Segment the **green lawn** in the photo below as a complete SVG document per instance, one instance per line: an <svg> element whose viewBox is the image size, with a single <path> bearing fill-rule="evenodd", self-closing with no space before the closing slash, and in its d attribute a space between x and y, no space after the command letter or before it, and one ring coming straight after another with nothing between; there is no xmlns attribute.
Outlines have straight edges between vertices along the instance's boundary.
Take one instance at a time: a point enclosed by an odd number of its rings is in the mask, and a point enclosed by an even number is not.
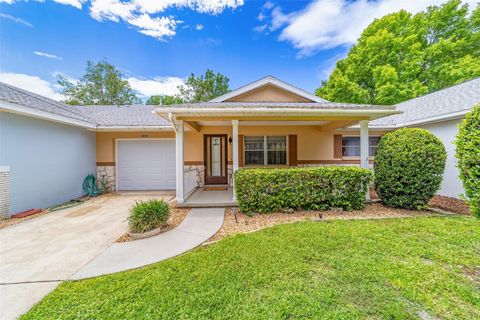
<svg viewBox="0 0 480 320"><path fill-rule="evenodd" d="M27 314L23 319L157 319L161 318L180 319L285 319L289 318L338 319L410 319L419 318L418 314L445 319L480 319L480 220L468 217L425 217L417 218L378 220L318 222L304 222L278 226L258 232L230 237L215 244L200 248L182 256L138 270L83 281L63 283Z"/></svg>

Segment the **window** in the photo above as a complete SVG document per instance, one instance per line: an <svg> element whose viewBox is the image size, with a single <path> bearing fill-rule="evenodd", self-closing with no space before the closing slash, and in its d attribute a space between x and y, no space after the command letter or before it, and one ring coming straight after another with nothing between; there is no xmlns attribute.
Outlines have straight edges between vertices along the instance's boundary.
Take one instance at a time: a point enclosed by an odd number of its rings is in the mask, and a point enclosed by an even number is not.
<svg viewBox="0 0 480 320"><path fill-rule="evenodd" d="M286 136L244 136L244 151L245 165L287 165L287 142Z"/></svg>
<svg viewBox="0 0 480 320"><path fill-rule="evenodd" d="M342 156L347 157L359 157L360 155L360 137L342 137ZM369 137L369 156L373 157L375 155L376 147L380 140L380 137Z"/></svg>

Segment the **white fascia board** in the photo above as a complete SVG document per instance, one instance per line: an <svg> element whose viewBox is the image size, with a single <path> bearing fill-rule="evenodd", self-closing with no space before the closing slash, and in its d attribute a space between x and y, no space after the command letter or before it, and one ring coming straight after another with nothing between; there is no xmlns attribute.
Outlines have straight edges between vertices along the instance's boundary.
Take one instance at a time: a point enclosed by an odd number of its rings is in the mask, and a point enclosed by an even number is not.
<svg viewBox="0 0 480 320"><path fill-rule="evenodd" d="M471 110L469 109L465 110L447 114L445 114L428 118L411 121L392 125L378 126L374 126L370 127L371 129L382 130L393 130L406 127L414 127L422 125L426 125L431 124L464 118L466 114ZM358 125L352 126L347 129L357 130L360 129Z"/></svg>
<svg viewBox="0 0 480 320"><path fill-rule="evenodd" d="M226 109L222 108L170 108L156 110L157 114L167 114L171 113L177 116L253 116L251 117L258 116L272 115L279 116L325 116L368 116L372 119L383 116L400 113L399 111L393 110L378 109L356 110L349 109L345 110L339 109L308 109L302 108L280 109L266 109L244 108L230 108Z"/></svg>
<svg viewBox="0 0 480 320"><path fill-rule="evenodd" d="M208 102L223 102L234 97L255 89L267 84L271 84L278 87L315 102L325 102L327 101L310 93L285 82L270 76L269 76L256 81L241 87L235 90L211 100Z"/></svg>
<svg viewBox="0 0 480 320"><path fill-rule="evenodd" d="M112 131L110 132L119 131L172 131L174 130L172 126L164 125L166 126L98 126L93 129L89 129L92 131L98 131L105 132Z"/></svg>
<svg viewBox="0 0 480 320"><path fill-rule="evenodd" d="M464 110L456 112L432 117L408 122L399 124L396 125L397 128L406 127L410 127L414 126L431 124L451 120L460 119L464 117L472 109L466 109L468 110Z"/></svg>
<svg viewBox="0 0 480 320"><path fill-rule="evenodd" d="M84 121L60 115L54 114L44 111L38 110L23 106L7 102L0 101L0 111L3 111L26 116L39 119L65 124L86 128L88 129L95 128L94 124Z"/></svg>

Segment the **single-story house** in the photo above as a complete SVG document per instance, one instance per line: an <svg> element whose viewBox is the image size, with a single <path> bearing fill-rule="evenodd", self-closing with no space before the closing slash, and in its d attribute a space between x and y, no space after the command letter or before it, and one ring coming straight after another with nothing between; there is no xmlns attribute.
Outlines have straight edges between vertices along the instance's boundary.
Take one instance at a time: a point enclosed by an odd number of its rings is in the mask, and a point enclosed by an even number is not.
<svg viewBox="0 0 480 320"><path fill-rule="evenodd" d="M438 135L446 145L449 155L445 180L440 193L451 196L458 196L461 186L457 176L451 142L455 134L455 125L480 99L480 78L394 106L365 105L329 102L285 82L268 76L207 102L168 106L69 106L5 84L0 84L0 174L1 206L5 215L33 208L47 207L80 195L83 178L89 173L97 172L98 178L106 182L108 190L176 190L177 203L185 203L194 190L209 185L226 185L232 187L232 173L239 168L341 165L359 165L366 168L372 165L376 144L384 133L400 127L413 126L425 127Z"/></svg>

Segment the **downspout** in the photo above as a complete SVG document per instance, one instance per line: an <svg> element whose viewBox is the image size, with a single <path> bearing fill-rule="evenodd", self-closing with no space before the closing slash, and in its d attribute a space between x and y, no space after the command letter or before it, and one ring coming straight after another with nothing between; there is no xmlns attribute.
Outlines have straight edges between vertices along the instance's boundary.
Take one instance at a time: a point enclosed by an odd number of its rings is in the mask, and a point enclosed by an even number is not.
<svg viewBox="0 0 480 320"><path fill-rule="evenodd" d="M168 113L168 118L174 130L175 134L177 134L177 129L174 122L174 118L173 113L169 112L171 113Z"/></svg>

